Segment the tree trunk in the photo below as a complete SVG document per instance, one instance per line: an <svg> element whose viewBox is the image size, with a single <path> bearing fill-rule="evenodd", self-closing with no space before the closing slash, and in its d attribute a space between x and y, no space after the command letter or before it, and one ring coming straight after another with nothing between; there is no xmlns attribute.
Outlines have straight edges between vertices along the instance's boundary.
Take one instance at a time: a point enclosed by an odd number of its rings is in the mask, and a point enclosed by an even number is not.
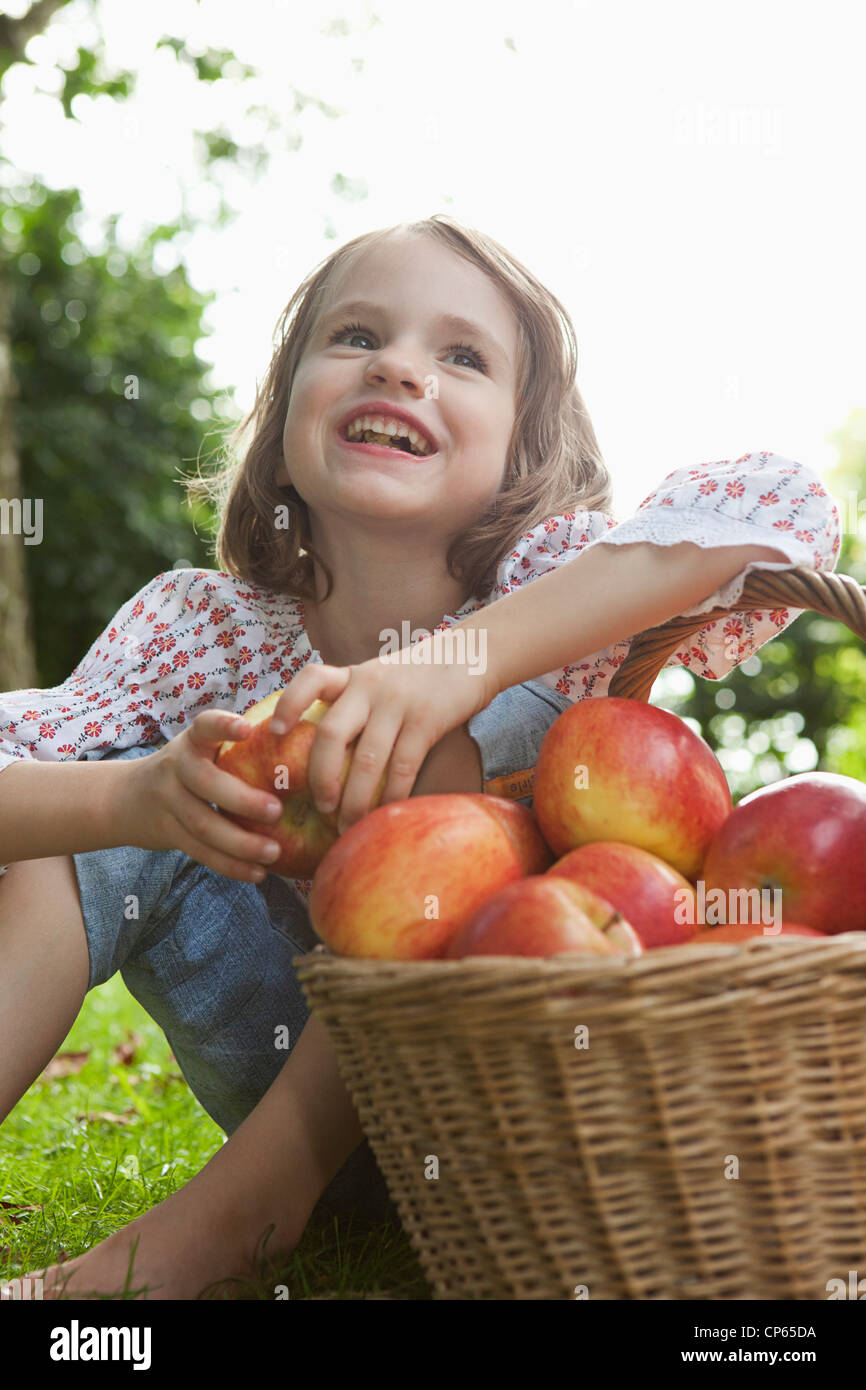
<svg viewBox="0 0 866 1390"><path fill-rule="evenodd" d="M14 504L16 498L23 508L23 492L14 434L13 418L15 385L9 337L10 321L9 285L0 271L0 692L35 687L37 683L35 653L26 570L23 527L14 525L15 516L20 514Z"/></svg>
<svg viewBox="0 0 866 1390"><path fill-rule="evenodd" d="M0 260L0 692L37 687L37 677L34 640L26 570L23 527L14 523L22 517L18 507L23 507L23 490L14 432L14 401L16 386L11 355L9 286ZM36 35L42 33L55 13L66 5L69 0L36 0L23 16L16 18L0 15L0 77L12 63L24 60L27 43Z"/></svg>

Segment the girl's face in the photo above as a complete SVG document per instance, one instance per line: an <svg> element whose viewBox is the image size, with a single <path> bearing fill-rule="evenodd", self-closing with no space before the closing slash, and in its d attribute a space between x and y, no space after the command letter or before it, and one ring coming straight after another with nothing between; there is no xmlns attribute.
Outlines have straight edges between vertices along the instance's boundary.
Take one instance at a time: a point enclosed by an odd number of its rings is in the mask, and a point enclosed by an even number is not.
<svg viewBox="0 0 866 1390"><path fill-rule="evenodd" d="M292 484L309 507L314 541L327 547L330 521L338 519L422 522L431 535L452 536L473 522L501 487L515 415L517 324L509 303L490 279L473 265L426 237L401 233L369 251L336 281L311 333L295 374L282 437L284 462L276 481ZM382 454L350 446L341 436L347 417L372 413L363 407L375 401L407 410L435 443L435 451L423 459L393 448ZM448 315L471 321L477 330L447 322Z"/></svg>

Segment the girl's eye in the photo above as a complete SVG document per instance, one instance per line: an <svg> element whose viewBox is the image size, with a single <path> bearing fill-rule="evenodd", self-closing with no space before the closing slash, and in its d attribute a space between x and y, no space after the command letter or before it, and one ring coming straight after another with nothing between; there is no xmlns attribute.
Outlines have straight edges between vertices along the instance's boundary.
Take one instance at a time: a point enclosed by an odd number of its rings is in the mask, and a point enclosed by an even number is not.
<svg viewBox="0 0 866 1390"><path fill-rule="evenodd" d="M348 335L367 337L366 331L360 325L354 324L348 324L335 330L329 337L329 344L335 343L341 340Z"/></svg>
<svg viewBox="0 0 866 1390"><path fill-rule="evenodd" d="M342 340L348 336L366 338L369 342L371 335L360 325L356 323L349 323L335 330L328 339L329 344L333 344ZM478 368L483 372L488 372L487 358L479 350L463 344L453 344L447 352L474 358Z"/></svg>
<svg viewBox="0 0 866 1390"><path fill-rule="evenodd" d="M461 355L474 357L480 368L484 372L488 371L487 361L483 354L478 350L465 345L457 344L450 348L449 352Z"/></svg>

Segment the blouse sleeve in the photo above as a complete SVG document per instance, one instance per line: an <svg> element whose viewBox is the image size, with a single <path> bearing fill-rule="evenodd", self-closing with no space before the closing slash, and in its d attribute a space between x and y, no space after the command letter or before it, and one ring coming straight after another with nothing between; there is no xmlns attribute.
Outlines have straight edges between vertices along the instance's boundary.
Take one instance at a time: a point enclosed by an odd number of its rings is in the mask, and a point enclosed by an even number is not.
<svg viewBox="0 0 866 1390"><path fill-rule="evenodd" d="M763 452L671 472L640 504L635 514L620 524L606 513L582 511L551 518L523 536L500 569L493 599L571 560L590 544L631 544L640 542L671 546L688 540L703 548L752 545L781 550L787 561L753 561L717 591L681 612L697 616L716 607L735 607L751 570L781 570L803 564L817 571L833 571L841 545L841 523L835 503L812 468L774 453ZM708 679L719 680L794 621L803 609L780 608L742 613L707 623L670 656L665 667L682 666ZM540 677L543 682L575 699L605 693L608 682L627 654L634 636Z"/></svg>
<svg viewBox="0 0 866 1390"><path fill-rule="evenodd" d="M0 772L17 759L60 761L79 759L92 750L120 749L158 743L173 736L184 723L194 705L202 706L215 698L206 674L184 670L190 658L189 639L199 648L194 655L204 659L207 647L194 639L197 607L203 602L195 583L205 578L204 572L190 569L157 575L121 607L66 680L55 687L0 693Z"/></svg>

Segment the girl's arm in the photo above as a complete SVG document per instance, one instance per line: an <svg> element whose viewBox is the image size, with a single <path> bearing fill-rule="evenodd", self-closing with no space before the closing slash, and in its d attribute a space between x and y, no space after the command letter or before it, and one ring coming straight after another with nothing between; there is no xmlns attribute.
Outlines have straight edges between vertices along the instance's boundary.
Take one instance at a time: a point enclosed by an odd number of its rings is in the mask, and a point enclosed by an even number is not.
<svg viewBox="0 0 866 1390"><path fill-rule="evenodd" d="M125 844L124 831L117 820L116 805L128 773L128 763L109 760L49 763L23 758L0 769L0 864L88 852Z"/></svg>
<svg viewBox="0 0 866 1390"><path fill-rule="evenodd" d="M191 568L158 574L122 605L66 680L50 688L0 692L0 874L7 863L86 852L132 843L147 849L164 847L136 837L118 807L135 800L125 790L140 783L140 767L129 760L103 762L102 753L139 746L173 745L203 717L244 708L290 676L269 660L276 634L285 640L287 668L291 642L298 630L291 603L275 614L249 596L239 597L239 585L221 572ZM221 847L229 854L216 863L179 839L172 847L184 849L220 873L248 878L249 864L243 866L227 842ZM214 849L229 824L208 811L215 837L204 842ZM139 803L138 810L149 813L155 808ZM241 783L232 778L234 796Z"/></svg>
<svg viewBox="0 0 866 1390"><path fill-rule="evenodd" d="M484 633L493 693L560 667L668 620L711 594L755 561L787 562L783 552L760 546L730 546L705 549L689 541L665 547L642 541L625 546L590 545L567 564L504 597L454 626L480 634L466 649L477 651ZM617 552L628 551L625 560Z"/></svg>
<svg viewBox="0 0 866 1390"><path fill-rule="evenodd" d="M640 543L626 547L597 547L595 553L611 559L619 549L627 549L636 563L614 566L612 583L598 612L588 614L598 622L601 635L623 616L631 632L643 629L632 625L644 610L635 600L632 584L653 613L658 606L657 591L663 610L673 582L675 599L685 608L743 570L751 561L785 562L787 557L780 551L758 546L725 547L706 552L689 542L667 548ZM494 634L501 632L503 658L497 663L494 695L573 660L575 590L589 583L586 573L578 585L562 581L583 557L579 556L566 567L545 576L523 590L499 600L456 626L488 630L488 655ZM440 739L428 752L412 788L412 796L443 792L481 792L485 785L478 745L465 722ZM554 660L545 666L544 633L548 633ZM532 640L515 642L515 632L524 628ZM541 586L560 579L550 598ZM587 641L593 641L593 628L589 627ZM541 597L528 601L541 587ZM651 617L643 626L655 625ZM588 645L586 653L598 649Z"/></svg>
<svg viewBox="0 0 866 1390"><path fill-rule="evenodd" d="M334 702L319 726L310 761L309 777L316 803L323 811L340 804L340 827L343 831L369 811L382 770L390 762L383 801L408 797L430 749L490 703L500 692L669 619L708 596L754 561L786 562L787 556L767 546L700 547L690 541L664 547L641 542L624 546L589 545L565 565L494 602L448 629L438 662L436 646L428 663L375 659L353 667L307 666L283 693L273 717L291 726L314 697ZM340 778L346 747L360 735L346 787L340 796ZM448 658L461 648L466 652L485 652L484 668ZM455 643L453 635L462 629L477 636Z"/></svg>

